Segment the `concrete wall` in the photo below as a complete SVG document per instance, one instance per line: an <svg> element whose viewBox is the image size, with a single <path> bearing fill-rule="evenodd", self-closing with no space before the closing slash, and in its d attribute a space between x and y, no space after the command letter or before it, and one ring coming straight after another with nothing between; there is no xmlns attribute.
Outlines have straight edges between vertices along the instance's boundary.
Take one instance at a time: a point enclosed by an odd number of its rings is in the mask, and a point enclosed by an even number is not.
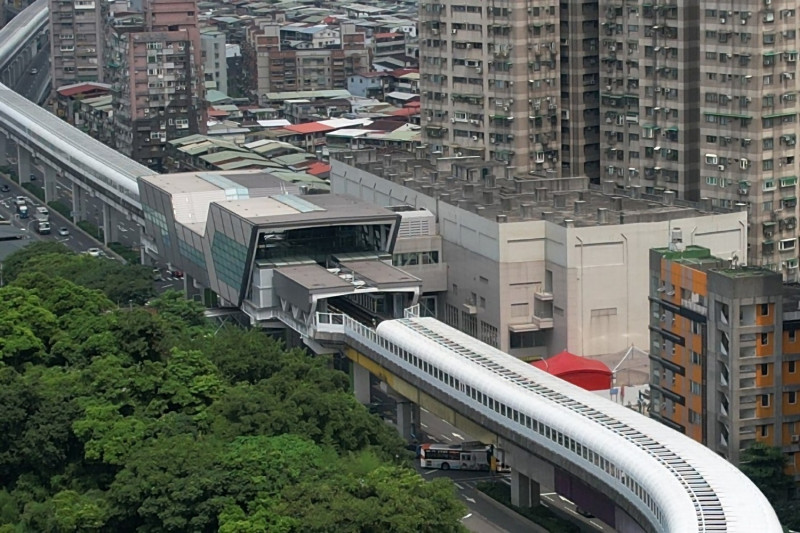
<svg viewBox="0 0 800 533"><path fill-rule="evenodd" d="M708 247L714 255L726 258L735 253L744 258L747 239L747 212L699 216L668 221L580 227L567 227L543 220L501 223L424 195L412 189L334 160L331 182L333 192L349 194L382 206L405 204L427 208L437 215L445 260L448 264L448 291L443 303L456 306L460 316L466 302L475 294L479 339L482 321L498 329L498 348L509 352L509 325L532 323L536 291L544 291L548 269L551 273L553 329L548 333L546 355L552 355L563 349L582 355L597 355L624 351L632 344L647 351L649 345L648 320L649 267L648 249L668 245L671 229L681 227L684 243ZM526 315L520 315L520 304L529 303ZM446 322L446 305L442 305L439 318ZM531 355L540 352L530 350L516 355ZM486 306L480 306L482 296Z"/></svg>

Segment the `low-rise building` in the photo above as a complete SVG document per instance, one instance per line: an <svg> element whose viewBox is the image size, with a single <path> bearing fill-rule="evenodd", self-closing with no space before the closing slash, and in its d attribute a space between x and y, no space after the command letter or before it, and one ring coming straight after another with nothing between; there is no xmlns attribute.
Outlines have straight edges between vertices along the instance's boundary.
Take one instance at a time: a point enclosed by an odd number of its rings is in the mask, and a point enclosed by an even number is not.
<svg viewBox="0 0 800 533"><path fill-rule="evenodd" d="M667 244L672 227L683 227L689 243L707 246L720 255L740 253L747 248L747 212L714 212L710 206L676 202L671 193L661 197L638 194L633 198L605 183L606 189L590 187L586 178L539 180L515 178L503 163L487 163L475 158L437 160L438 169L409 154L400 152L379 154L373 149L332 154L331 186L334 193L349 194L380 206L409 205L434 212L443 242L443 258L448 264L448 289L437 304L439 319L518 357L549 356L566 349L575 354L587 356L624 352L632 345L643 348L650 344L648 295L649 277L648 249Z"/></svg>

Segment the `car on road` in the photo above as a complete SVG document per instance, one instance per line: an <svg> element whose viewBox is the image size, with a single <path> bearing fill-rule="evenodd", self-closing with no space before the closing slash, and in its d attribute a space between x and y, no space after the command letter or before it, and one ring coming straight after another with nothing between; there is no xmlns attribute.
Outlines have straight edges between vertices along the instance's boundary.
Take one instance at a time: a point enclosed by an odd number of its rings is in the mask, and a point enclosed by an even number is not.
<svg viewBox="0 0 800 533"><path fill-rule="evenodd" d="M85 252L92 257L101 257L103 254L102 250L98 248L92 247L94 248L90 248Z"/></svg>
<svg viewBox="0 0 800 533"><path fill-rule="evenodd" d="M66 227L61 227L60 229L59 227L58 234L61 236L69 236L69 229Z"/></svg>
<svg viewBox="0 0 800 533"><path fill-rule="evenodd" d="M38 69L36 68L31 68L30 70L30 74L33 75L39 74L38 73Z"/></svg>
<svg viewBox="0 0 800 533"><path fill-rule="evenodd" d="M1 187L0 185L0 192L9 192L10 190L10 189L9 185L5 184L4 183Z"/></svg>

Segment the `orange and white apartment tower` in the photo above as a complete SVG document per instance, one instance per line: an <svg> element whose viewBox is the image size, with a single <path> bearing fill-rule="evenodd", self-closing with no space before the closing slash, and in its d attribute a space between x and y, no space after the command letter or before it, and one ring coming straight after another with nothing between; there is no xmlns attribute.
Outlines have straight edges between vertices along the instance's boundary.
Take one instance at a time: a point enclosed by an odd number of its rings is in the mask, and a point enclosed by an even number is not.
<svg viewBox="0 0 800 533"><path fill-rule="evenodd" d="M651 417L699 441L737 465L742 451L757 441L779 447L787 454L790 474L800 478L800 416L798 359L800 354L797 331L800 327L800 287L783 284L780 274L770 270L743 266L736 256L729 258L714 257L707 248L681 245L680 230L673 230L672 245L650 251L650 357Z"/></svg>

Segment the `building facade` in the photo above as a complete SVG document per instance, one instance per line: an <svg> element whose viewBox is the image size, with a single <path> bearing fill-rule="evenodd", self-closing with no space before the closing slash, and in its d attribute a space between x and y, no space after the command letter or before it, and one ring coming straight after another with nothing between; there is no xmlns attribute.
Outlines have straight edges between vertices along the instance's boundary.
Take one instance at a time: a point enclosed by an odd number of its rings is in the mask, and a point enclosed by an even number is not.
<svg viewBox="0 0 800 533"><path fill-rule="evenodd" d="M561 176L561 92L559 3L554 1L489 5L480 2L430 1L420 2L420 90L423 114L422 121L427 154L432 157L478 156L488 161L503 161L521 176L532 174L547 177Z"/></svg>
<svg viewBox="0 0 800 533"><path fill-rule="evenodd" d="M741 452L756 442L779 447L787 454L789 470L796 477L800 472L800 462L797 458L800 447L800 368L800 344L797 339L800 293L796 286L783 286L780 274L766 269L740 266L736 257L715 257L706 247L683 246L679 235L670 247L650 250L650 303L651 417L701 442L735 464L739 462Z"/></svg>
<svg viewBox="0 0 800 533"><path fill-rule="evenodd" d="M418 160L401 160L398 153L383 160L355 161L361 152L341 153L332 161L331 186L334 193L351 195L380 206L408 205L434 212L442 240L442 260L447 262L447 291L438 300L438 319L517 357L549 356L566 349L579 355L590 356L624 352L632 345L643 347L650 343L647 301L649 266L646 250L669 242L670 227L685 227L688 241L710 247L721 255L738 253L747 245L747 215L744 211L715 214L709 211L675 205L669 194L659 202L622 196L619 190L588 190L585 179L523 180L493 176L494 168L482 162L453 164L453 172L431 171L418 166Z"/></svg>
<svg viewBox="0 0 800 533"><path fill-rule="evenodd" d="M356 31L354 24L341 24L337 27L329 26L318 26L304 27L260 21L249 26L246 33L246 40L243 44L242 52L245 69L249 72L251 93L259 96L274 92L319 90L324 89L346 89L349 76L369 70L369 52L365 45L365 35Z"/></svg>
<svg viewBox="0 0 800 533"><path fill-rule="evenodd" d="M213 88L225 94L228 94L228 69L227 58L226 37L223 32L209 28L205 28L201 30L201 43L203 54L203 69L206 86L210 83L213 84Z"/></svg>
<svg viewBox="0 0 800 533"><path fill-rule="evenodd" d="M51 74L53 93L61 86L82 82L103 81L104 77L103 52L103 37L104 3L93 0L49 0Z"/></svg>
<svg viewBox="0 0 800 533"><path fill-rule="evenodd" d="M283 323L300 333L315 325L317 312L347 312L353 316L372 317L402 317L405 309L418 302L423 281L410 274L390 265L402 215L346 196L330 194L305 194L302 187L263 171L215 172L204 172L148 176L140 179L139 184L146 223L145 232L169 263L185 272L187 292L192 296L201 291L205 301L216 306L240 309L248 316L252 324L267 328L282 328ZM406 231L421 233L416 230L407 226Z"/></svg>
<svg viewBox="0 0 800 533"><path fill-rule="evenodd" d="M603 179L612 179L621 185L640 185L646 193L674 189L680 198L698 200L705 198L722 207L747 205L752 225L745 262L780 272L787 281L798 280L797 241L797 165L796 158L797 120L797 33L800 27L794 3L781 0L750 0L734 7L728 2L712 1L703 3L680 1L661 7L651 4L624 6L612 0L600 0L601 167Z"/></svg>
<svg viewBox="0 0 800 533"><path fill-rule="evenodd" d="M207 124L201 43L197 24L196 5L194 1L148 0L143 3L143 12L115 17L108 29L109 81L112 85L115 131L114 146L121 153L154 169L162 169L168 140L206 131Z"/></svg>

